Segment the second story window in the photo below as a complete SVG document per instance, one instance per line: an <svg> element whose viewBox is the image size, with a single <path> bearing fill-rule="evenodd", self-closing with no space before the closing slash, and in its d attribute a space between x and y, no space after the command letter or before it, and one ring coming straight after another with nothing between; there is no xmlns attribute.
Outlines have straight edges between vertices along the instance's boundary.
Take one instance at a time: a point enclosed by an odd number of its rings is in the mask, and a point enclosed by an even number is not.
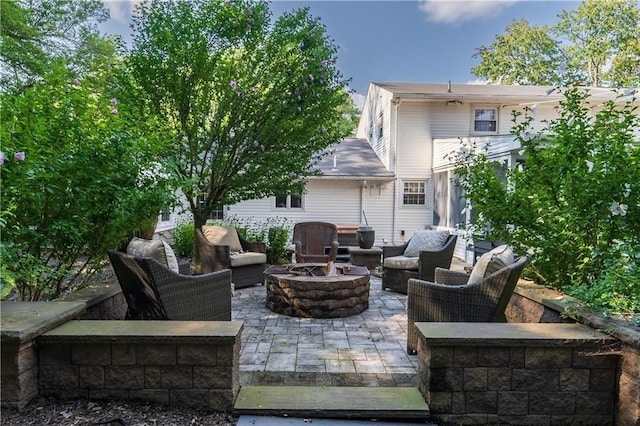
<svg viewBox="0 0 640 426"><path fill-rule="evenodd" d="M425 181L404 181L403 200L403 205L425 205Z"/></svg>
<svg viewBox="0 0 640 426"><path fill-rule="evenodd" d="M497 132L497 128L498 110L495 108L474 108L474 132L488 132L495 133Z"/></svg>

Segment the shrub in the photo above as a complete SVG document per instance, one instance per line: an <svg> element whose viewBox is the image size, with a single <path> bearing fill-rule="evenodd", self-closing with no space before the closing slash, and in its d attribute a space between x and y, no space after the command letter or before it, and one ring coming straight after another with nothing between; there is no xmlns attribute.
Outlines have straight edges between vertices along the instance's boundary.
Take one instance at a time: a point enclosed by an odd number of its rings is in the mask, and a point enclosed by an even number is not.
<svg viewBox="0 0 640 426"><path fill-rule="evenodd" d="M500 165L489 160L487 151L469 144L455 155L457 184L462 187L465 198L471 202L476 221L469 229L476 238L504 241L513 245L519 253L528 253L532 258L527 271L530 277L539 283L577 293L594 301L612 298L610 306L621 309L638 309L640 295L634 282L620 279L621 271L637 271L640 259L631 248L640 246L640 148L635 135L640 128L636 98L626 103L607 102L594 111L588 103L588 93L574 88L568 88L558 110L560 117L549 122L541 134L530 135L531 115L514 113L512 131L522 147L524 167L507 170L507 185L502 181L498 172ZM625 297L630 303L620 303ZM615 245L620 239L625 243Z"/></svg>
<svg viewBox="0 0 640 426"><path fill-rule="evenodd" d="M2 192L1 222L2 242L1 258L3 287L15 284L22 299L36 300L56 298L70 288L84 283L104 265L106 250L120 246L126 238L158 215L163 205L170 202L174 192L169 186L169 176L164 173L160 153L162 149L159 140L139 131L143 125L129 127L123 116L130 107L107 94L104 81L87 80L79 82L62 64L54 64L43 80L27 88L15 88L3 94L0 134L3 152L0 173Z"/></svg>
<svg viewBox="0 0 640 426"><path fill-rule="evenodd" d="M288 263L287 243L289 240L289 229L285 227L270 227L268 231L267 263L272 264L283 264Z"/></svg>
<svg viewBox="0 0 640 426"><path fill-rule="evenodd" d="M186 221L177 225L173 233L174 248L178 256L191 259L193 255L195 233L193 221Z"/></svg>

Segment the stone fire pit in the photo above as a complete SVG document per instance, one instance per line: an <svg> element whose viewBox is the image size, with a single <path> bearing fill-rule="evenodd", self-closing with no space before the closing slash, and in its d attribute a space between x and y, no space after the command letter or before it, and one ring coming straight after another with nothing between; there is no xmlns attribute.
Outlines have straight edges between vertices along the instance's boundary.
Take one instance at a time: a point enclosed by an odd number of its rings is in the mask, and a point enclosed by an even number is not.
<svg viewBox="0 0 640 426"><path fill-rule="evenodd" d="M358 314L368 309L368 305L370 278L368 268L346 264L341 264L333 266L320 263L310 263L306 264L280 265L272 267L265 271L267 294L266 306L272 311L290 316L309 318L330 318L345 317Z"/></svg>

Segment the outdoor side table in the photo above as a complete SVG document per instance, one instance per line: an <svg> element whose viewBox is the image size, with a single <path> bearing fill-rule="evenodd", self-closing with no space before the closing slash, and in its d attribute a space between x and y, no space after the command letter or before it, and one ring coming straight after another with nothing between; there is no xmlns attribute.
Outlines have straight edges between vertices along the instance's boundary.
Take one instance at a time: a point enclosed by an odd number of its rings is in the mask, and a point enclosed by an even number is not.
<svg viewBox="0 0 640 426"><path fill-rule="evenodd" d="M354 265L367 267L371 271L372 271L381 264L382 253L382 249L379 247L374 247L367 249L356 247L350 247L350 263Z"/></svg>

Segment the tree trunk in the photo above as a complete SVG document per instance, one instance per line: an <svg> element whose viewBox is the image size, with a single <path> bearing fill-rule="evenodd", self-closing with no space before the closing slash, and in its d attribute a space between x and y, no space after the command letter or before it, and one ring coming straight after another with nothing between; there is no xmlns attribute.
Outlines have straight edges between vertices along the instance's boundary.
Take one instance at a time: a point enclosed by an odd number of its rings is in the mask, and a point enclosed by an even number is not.
<svg viewBox="0 0 640 426"><path fill-rule="evenodd" d="M202 226L206 224L206 217L203 217L194 212L193 211L194 223L194 243L192 265L192 274L201 274L202 269L201 266L201 258L195 234Z"/></svg>

